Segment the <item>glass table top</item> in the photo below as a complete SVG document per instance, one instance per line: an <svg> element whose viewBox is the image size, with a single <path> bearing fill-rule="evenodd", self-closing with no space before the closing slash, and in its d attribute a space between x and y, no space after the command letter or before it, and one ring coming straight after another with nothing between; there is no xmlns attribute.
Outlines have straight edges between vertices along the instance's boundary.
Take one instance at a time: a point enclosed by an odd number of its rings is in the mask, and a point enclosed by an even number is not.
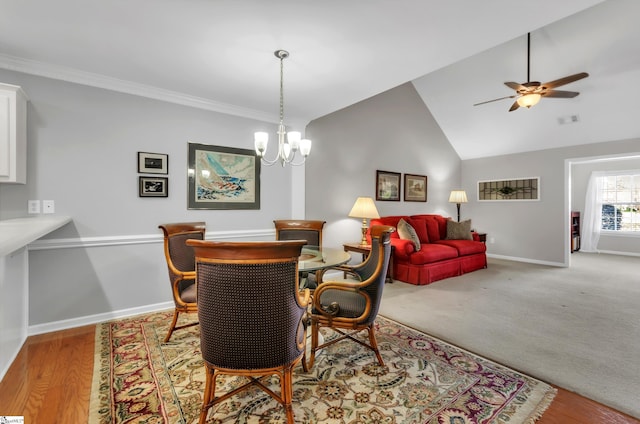
<svg viewBox="0 0 640 424"><path fill-rule="evenodd" d="M313 246L307 246L309 245L303 247L299 260L299 272L309 272L340 265L347 263L351 258L350 254L339 248L333 248Z"/></svg>

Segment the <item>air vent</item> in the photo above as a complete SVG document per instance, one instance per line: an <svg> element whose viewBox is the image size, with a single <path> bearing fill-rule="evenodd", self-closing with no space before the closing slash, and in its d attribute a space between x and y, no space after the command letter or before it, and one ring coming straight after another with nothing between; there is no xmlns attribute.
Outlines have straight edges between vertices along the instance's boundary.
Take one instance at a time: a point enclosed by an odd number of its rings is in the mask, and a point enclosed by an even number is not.
<svg viewBox="0 0 640 424"><path fill-rule="evenodd" d="M570 116L566 116L558 118L558 123L561 125L573 124L579 122L580 120L579 116L577 115L568 115Z"/></svg>

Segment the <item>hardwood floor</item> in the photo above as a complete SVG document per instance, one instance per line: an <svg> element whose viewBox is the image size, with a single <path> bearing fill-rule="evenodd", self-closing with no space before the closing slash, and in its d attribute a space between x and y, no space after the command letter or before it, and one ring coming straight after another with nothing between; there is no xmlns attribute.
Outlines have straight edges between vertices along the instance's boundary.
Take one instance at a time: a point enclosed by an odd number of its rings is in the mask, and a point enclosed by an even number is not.
<svg viewBox="0 0 640 424"><path fill-rule="evenodd" d="M24 416L26 424L69 423L87 423L93 371L95 325L78 328L29 337L22 348L18 356L0 383L0 416ZM558 394L549 408L536 424L640 424L640 421L573 393L559 388Z"/></svg>

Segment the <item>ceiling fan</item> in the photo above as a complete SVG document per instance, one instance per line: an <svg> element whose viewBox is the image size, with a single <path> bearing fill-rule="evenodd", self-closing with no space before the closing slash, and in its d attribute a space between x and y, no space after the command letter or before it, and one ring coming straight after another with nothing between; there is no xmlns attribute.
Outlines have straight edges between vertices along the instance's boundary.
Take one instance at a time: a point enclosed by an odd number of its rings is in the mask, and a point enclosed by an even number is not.
<svg viewBox="0 0 640 424"><path fill-rule="evenodd" d="M509 110L509 112L513 111L521 107L529 108L539 102L542 97L567 98L572 98L577 96L580 92L554 90L559 87L584 78L589 77L588 73L584 72L564 77L550 82L542 83L535 81L530 81L530 33L527 34L527 82L521 84L514 82L506 82L503 84L516 91L516 94L474 104L475 106L510 98L517 98Z"/></svg>

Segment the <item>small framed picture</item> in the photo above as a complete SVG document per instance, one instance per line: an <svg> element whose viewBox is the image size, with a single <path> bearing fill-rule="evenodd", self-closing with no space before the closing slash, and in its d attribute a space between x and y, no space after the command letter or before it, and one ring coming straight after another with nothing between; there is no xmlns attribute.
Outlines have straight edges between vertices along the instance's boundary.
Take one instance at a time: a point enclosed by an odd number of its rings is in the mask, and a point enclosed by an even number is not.
<svg viewBox="0 0 640 424"><path fill-rule="evenodd" d="M422 175L404 174L404 201L421 202L427 202L427 177Z"/></svg>
<svg viewBox="0 0 640 424"><path fill-rule="evenodd" d="M400 201L401 183L401 174L399 173L377 170L376 173L376 200L383 201Z"/></svg>
<svg viewBox="0 0 640 424"><path fill-rule="evenodd" d="M168 174L168 155L166 154L143 152L138 152L138 173L159 174Z"/></svg>
<svg viewBox="0 0 640 424"><path fill-rule="evenodd" d="M168 177L153 177L139 176L139 197L168 197Z"/></svg>

